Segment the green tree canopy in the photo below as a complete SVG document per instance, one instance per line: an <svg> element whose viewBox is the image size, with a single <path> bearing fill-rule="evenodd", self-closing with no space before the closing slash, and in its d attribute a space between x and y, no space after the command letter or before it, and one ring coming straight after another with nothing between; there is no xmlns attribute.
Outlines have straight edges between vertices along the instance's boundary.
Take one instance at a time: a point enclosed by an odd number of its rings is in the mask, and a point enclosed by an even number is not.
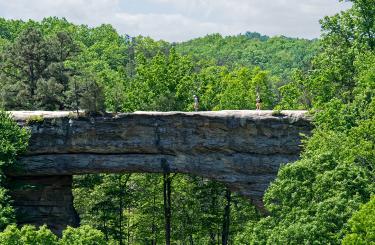
<svg viewBox="0 0 375 245"><path fill-rule="evenodd" d="M373 196L368 203L362 206L360 210L355 213L354 214L349 221L350 231L343 239L343 245L350 244L375 244L375 196Z"/></svg>

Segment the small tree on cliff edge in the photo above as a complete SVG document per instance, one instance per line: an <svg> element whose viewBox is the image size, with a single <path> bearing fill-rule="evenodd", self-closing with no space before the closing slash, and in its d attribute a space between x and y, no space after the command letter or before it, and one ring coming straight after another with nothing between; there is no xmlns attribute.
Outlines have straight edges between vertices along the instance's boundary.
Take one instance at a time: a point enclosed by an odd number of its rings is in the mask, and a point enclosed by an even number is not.
<svg viewBox="0 0 375 245"><path fill-rule="evenodd" d="M74 109L78 115L79 109L84 109L87 114L92 115L101 113L105 111L104 100L104 95L102 86L99 84L93 76L85 74L84 76L76 76L70 81L69 88L67 92L67 103L71 109Z"/></svg>
<svg viewBox="0 0 375 245"><path fill-rule="evenodd" d="M82 86L82 95L80 101L81 106L86 112L87 113L91 115L93 114L97 114L105 111L104 102L104 98L103 89L95 79L90 76L89 77L85 77L83 80Z"/></svg>

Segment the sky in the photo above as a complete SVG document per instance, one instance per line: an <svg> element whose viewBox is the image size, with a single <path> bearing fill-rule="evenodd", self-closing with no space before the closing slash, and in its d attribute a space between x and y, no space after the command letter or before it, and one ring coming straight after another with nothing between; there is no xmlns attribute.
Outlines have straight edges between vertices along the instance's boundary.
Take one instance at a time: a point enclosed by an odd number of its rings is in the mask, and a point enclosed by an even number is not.
<svg viewBox="0 0 375 245"><path fill-rule="evenodd" d="M97 26L104 23L111 24L122 34L128 34L132 36L142 35L173 42L183 41L213 33L220 33L224 35L234 35L248 31L257 32L271 36L280 35L312 39L319 37L320 30L319 19L327 15L332 15L350 7L350 3L340 2L336 0L0 0L0 16L8 19L39 20L49 16L65 17L70 21L77 24L86 24L90 26Z"/></svg>

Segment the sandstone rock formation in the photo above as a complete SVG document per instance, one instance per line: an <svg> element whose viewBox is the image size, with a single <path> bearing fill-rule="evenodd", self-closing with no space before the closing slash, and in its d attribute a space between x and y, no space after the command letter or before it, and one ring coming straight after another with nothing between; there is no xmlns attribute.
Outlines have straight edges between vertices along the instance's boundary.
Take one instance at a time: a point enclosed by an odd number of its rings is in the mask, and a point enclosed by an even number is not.
<svg viewBox="0 0 375 245"><path fill-rule="evenodd" d="M78 174L95 173L144 172L172 172L189 173L224 182L228 187L246 196L259 205L264 192L269 184L275 177L280 165L298 159L301 148L301 134L308 135L312 128L309 117L305 111L283 111L277 114L270 111L230 111L208 112L142 112L94 117L76 117L68 112L12 112L19 124L30 127L32 134L28 153L20 161L20 168L8 170L7 174L15 179L28 180L33 183L44 178L48 184L51 179ZM35 223L35 217L46 215L45 209L39 209L46 203L53 210L49 212L51 219L39 219L48 224L54 224L60 227L77 223L72 206L72 200L64 190L71 187L64 182L62 190L47 184L45 193L52 193L47 202L42 201L43 194L36 194L38 201L30 198L30 202L22 202L22 196L31 196L27 193L14 191L15 204L19 209L32 213L32 219L21 221L25 223ZM63 208L50 200L58 189L65 193L63 199L59 199ZM34 121L26 119L36 115L43 116L43 120ZM53 217L64 217L59 221Z"/></svg>
<svg viewBox="0 0 375 245"><path fill-rule="evenodd" d="M9 182L11 187L11 194L14 200L13 205L17 208L16 217L18 225L31 224L38 226L48 224L49 228L56 234L61 235L62 230L68 225L75 227L79 225L79 218L73 206L72 185L72 176L44 176L40 177L28 176L19 176L14 178L10 177Z"/></svg>

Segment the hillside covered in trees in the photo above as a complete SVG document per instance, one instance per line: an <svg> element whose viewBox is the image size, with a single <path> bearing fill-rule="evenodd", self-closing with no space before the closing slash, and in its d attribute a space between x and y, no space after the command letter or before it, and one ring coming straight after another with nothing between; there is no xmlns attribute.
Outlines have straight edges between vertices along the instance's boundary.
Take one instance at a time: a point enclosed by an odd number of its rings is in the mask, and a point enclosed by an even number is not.
<svg viewBox="0 0 375 245"><path fill-rule="evenodd" d="M257 93L262 99L263 109L308 109L314 119L315 128L312 136L304 141L304 150L299 161L282 165L275 181L269 187L264 198L266 212L260 212L249 202L219 183L195 176L179 174L108 174L75 176L74 185L75 206L81 218L81 228L68 228L59 240L47 228L15 227L15 215L5 188L0 188L0 226L4 231L0 233L0 244L47 244L93 244L177 244L372 244L375 240L374 224L375 161L375 0L353 0L351 8L334 16L321 19L322 33L319 40L308 40L283 37L270 37L250 32L241 35L224 37L215 34L181 43L170 43L145 37L132 37L121 35L109 24L93 28L71 23L66 20L52 17L38 22L0 19L0 108L4 110L85 110L86 116L99 115L105 112L131 112L139 110L193 111L193 95L200 97L200 110L254 109ZM16 163L17 156L25 152L28 138L27 131L19 129L6 113L0 113L0 164L5 167ZM2 183L6 187L6 179L3 174Z"/></svg>
<svg viewBox="0 0 375 245"><path fill-rule="evenodd" d="M94 28L74 25L64 19L48 18L39 23L32 21L25 22L0 19L0 51L2 49L1 80L4 85L1 89L1 104L4 109L45 109L49 110L82 108L97 111L103 110L112 111L156 110L191 110L192 98L195 93L201 98L201 110L238 109L254 108L255 95L258 91L264 99L264 108L272 108L280 101L278 88L291 80L294 69L308 70L313 54L318 50L317 41L302 40L282 37L269 38L250 33L233 37L221 38L218 34L185 43L173 44L162 41L155 41L150 38L121 36L109 24ZM91 102L93 95L100 96Z"/></svg>
<svg viewBox="0 0 375 245"><path fill-rule="evenodd" d="M251 69L257 67L267 71L278 80L279 84L284 84L290 81L294 69L298 69L306 71L311 68L311 60L318 51L319 47L319 40L313 40L290 38L282 36L272 37L265 36L255 32L247 32L247 33L234 36L223 37L219 34L214 34L177 44L176 47L177 51L183 54L193 56L197 61L202 60L211 61L216 64L231 67L247 67Z"/></svg>

